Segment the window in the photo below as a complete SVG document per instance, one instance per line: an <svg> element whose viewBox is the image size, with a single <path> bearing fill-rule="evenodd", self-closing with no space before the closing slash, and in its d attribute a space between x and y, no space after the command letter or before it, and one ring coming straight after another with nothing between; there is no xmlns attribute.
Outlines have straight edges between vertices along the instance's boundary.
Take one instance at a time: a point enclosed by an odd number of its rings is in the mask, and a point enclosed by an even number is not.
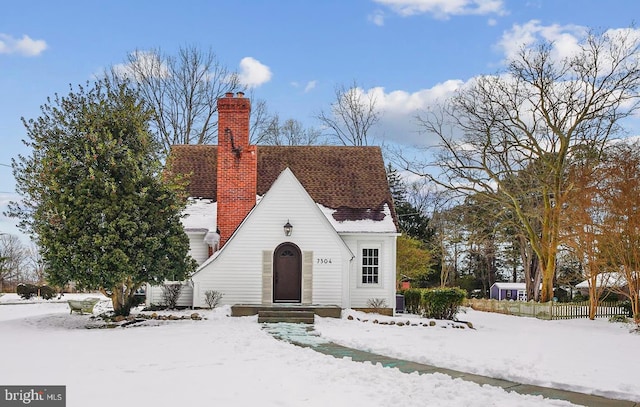
<svg viewBox="0 0 640 407"><path fill-rule="evenodd" d="M518 297L518 301L526 301L526 295L525 290L518 290L518 294L517 292Z"/></svg>
<svg viewBox="0 0 640 407"><path fill-rule="evenodd" d="M361 261L362 265L362 284L379 284L379 248L363 248Z"/></svg>

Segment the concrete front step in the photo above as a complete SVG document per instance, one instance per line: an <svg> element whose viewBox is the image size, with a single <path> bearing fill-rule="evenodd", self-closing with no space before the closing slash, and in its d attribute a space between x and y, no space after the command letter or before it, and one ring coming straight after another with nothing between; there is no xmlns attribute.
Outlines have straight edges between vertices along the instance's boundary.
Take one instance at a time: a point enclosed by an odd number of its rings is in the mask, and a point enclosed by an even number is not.
<svg viewBox="0 0 640 407"><path fill-rule="evenodd" d="M262 310L258 312L258 323L279 323L283 322L290 323L295 323L314 324L314 311L286 310Z"/></svg>
<svg viewBox="0 0 640 407"><path fill-rule="evenodd" d="M236 317L256 315L261 311L287 311L291 310L296 311L307 311L312 312L321 317L325 317L340 318L342 310L339 306L323 305L312 305L292 304L282 305L274 304L270 305L248 304L236 304L231 307L232 316Z"/></svg>

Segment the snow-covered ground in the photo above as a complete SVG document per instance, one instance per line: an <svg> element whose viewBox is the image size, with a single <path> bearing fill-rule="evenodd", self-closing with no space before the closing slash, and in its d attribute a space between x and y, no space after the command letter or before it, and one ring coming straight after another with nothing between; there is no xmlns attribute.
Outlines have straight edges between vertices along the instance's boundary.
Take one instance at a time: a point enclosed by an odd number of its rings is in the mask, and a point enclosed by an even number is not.
<svg viewBox="0 0 640 407"><path fill-rule="evenodd" d="M148 406L216 405L254 406L499 406L571 406L567 402L520 395L490 386L482 386L440 374L427 375L407 374L383 366L337 359L275 339L256 322L256 317L230 318L229 309L197 310L206 320L158 321L112 329L86 329L86 325L95 325L88 315L71 315L65 302L41 302L25 304L10 293L0 298L1 385L67 385L67 406L143 405ZM385 317L349 312L355 319L317 318L315 327L322 338L362 349L450 368L525 382L553 386L640 401L640 388L637 384L637 368L640 364L640 335L628 333L630 327L601 320L545 321L469 311L460 318L473 322L474 329L454 329L440 323L434 327L373 324L373 320L386 321ZM411 316L396 317L394 321L429 322ZM109 308L105 297L96 308L96 313Z"/></svg>
<svg viewBox="0 0 640 407"><path fill-rule="evenodd" d="M524 383L616 398L640 401L640 389L638 374L640 363L640 334L631 332L633 325L608 322L607 318L599 318L593 321L582 319L549 321L484 312L467 309L457 317L472 323L474 329L448 329L407 326L402 327L374 324L371 317L365 314L350 312L355 318L350 325L343 320L322 319L315 327L323 337L340 344L385 355L446 368ZM397 321L414 322L423 320L409 317L393 317Z"/></svg>

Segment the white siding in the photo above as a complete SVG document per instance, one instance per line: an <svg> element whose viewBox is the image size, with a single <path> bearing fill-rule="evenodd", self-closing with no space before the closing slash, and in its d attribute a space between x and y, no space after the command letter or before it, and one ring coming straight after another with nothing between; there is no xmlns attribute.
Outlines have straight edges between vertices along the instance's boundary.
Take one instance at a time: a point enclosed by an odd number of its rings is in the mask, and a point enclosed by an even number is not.
<svg viewBox="0 0 640 407"><path fill-rule="evenodd" d="M146 306L155 305L162 305L164 301L163 297L163 293L162 286L152 286L147 283L146 292ZM188 284L183 284L178 300L176 305L180 307L191 307L193 303L193 293L194 291L192 286Z"/></svg>
<svg viewBox="0 0 640 407"><path fill-rule="evenodd" d="M351 234L342 236L345 242L356 256L353 261L349 276L349 285L350 307L357 308L362 308L367 307L367 300L374 298L383 298L389 307L395 308L396 280L396 234L364 234ZM379 248L379 284L362 284L361 262L362 248Z"/></svg>
<svg viewBox="0 0 640 407"><path fill-rule="evenodd" d="M343 294L343 280L347 280L348 267L352 254L322 213L290 171L285 170L216 257L204 265L193 277L198 292L195 296L194 306L202 307L203 292L207 290L216 290L223 293L222 304L253 304L270 303L271 298L263 292L263 282L268 280L269 276L263 274L263 252L272 253L277 246L286 241L296 244L302 253L313 252L311 263L312 283L305 286L312 290L311 300L313 304L348 307ZM283 226L288 220L293 226L292 236L284 236Z"/></svg>
<svg viewBox="0 0 640 407"><path fill-rule="evenodd" d="M189 238L189 255L196 260L199 266L208 259L209 255L209 246L204 240L205 234L206 236L206 231L186 231L186 233Z"/></svg>

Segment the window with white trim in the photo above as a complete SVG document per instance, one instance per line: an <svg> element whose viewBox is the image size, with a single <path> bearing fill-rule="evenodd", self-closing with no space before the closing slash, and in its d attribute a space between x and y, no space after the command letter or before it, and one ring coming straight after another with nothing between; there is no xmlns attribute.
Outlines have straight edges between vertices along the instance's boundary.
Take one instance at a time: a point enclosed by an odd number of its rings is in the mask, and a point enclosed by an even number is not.
<svg viewBox="0 0 640 407"><path fill-rule="evenodd" d="M362 284L379 284L379 248L362 248L361 257Z"/></svg>
<svg viewBox="0 0 640 407"><path fill-rule="evenodd" d="M518 302L519 301L526 301L526 295L525 290L518 290L517 295Z"/></svg>

